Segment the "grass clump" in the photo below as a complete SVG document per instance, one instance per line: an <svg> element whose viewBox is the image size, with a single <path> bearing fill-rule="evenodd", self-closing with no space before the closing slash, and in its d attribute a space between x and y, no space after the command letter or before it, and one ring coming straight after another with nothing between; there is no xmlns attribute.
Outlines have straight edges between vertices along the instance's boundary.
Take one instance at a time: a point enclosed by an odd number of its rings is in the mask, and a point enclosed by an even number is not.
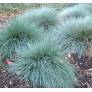
<svg viewBox="0 0 92 92"><path fill-rule="evenodd" d="M37 43L33 45L29 51L28 50L21 55L22 57L16 60L17 61L7 67L8 71L14 75L18 73L19 71L19 78L26 81L28 83L33 85L33 87L54 88L70 87L74 87L75 82L76 84L75 70L73 66L68 62L64 60L62 60L60 52L55 45L53 45L50 43L44 42L40 42L42 43Z"/></svg>
<svg viewBox="0 0 92 92"><path fill-rule="evenodd" d="M61 11L62 12L58 14L60 18L61 22L66 21L71 18L85 18L88 14L89 16L90 12L88 8L89 7L91 6L88 6L88 7L83 4L84 5L78 4L73 6L65 8Z"/></svg>
<svg viewBox="0 0 92 92"><path fill-rule="evenodd" d="M20 48L20 49L25 47L25 49L28 48L28 44L27 46L28 43L32 43L36 41L36 40L40 38L41 32L37 30L39 30L40 29L35 26L36 25L31 25L28 21L27 19L26 21L24 20L20 17L16 17L16 18L10 21L8 26L3 30L0 32L0 54L2 57L6 57L10 58L11 57L16 53L16 49L19 48Z"/></svg>
<svg viewBox="0 0 92 92"><path fill-rule="evenodd" d="M57 15L57 11L56 11L52 8L43 7L41 8L35 9L28 13L28 12L24 14L24 16L23 17L28 19L29 21L30 19L30 22L35 24L37 26L43 29L48 31L49 30L53 27L56 26L56 25L58 21Z"/></svg>
<svg viewBox="0 0 92 92"><path fill-rule="evenodd" d="M92 20L91 16L84 19L84 20L80 18L78 19L71 19L68 21L64 22L62 26L61 33L58 38L60 42L61 46L63 49L65 53L69 53L69 52L73 51L79 55L80 56L86 56L86 52L87 53L89 48L91 47L92 43Z"/></svg>

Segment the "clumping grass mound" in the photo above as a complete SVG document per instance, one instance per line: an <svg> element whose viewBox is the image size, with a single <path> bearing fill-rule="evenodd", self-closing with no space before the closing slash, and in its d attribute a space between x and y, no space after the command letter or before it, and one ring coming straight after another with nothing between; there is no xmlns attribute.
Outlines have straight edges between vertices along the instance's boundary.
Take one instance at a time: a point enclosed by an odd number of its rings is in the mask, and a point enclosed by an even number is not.
<svg viewBox="0 0 92 92"><path fill-rule="evenodd" d="M89 3L85 4L79 4L79 6L89 11L90 14L92 14L92 4L87 4Z"/></svg>
<svg viewBox="0 0 92 92"><path fill-rule="evenodd" d="M57 47L56 46L56 45L50 43L52 42L47 42L43 41L44 42L37 43L32 46L31 46L30 50L28 50L21 54L21 57L15 60L17 62L15 62L7 67L8 71L13 75L18 74L20 79L24 80L28 83L32 85L34 86L32 87L54 88L61 88L70 87L74 87L75 82L76 84L75 70L73 66L67 61L61 58L61 53Z"/></svg>
<svg viewBox="0 0 92 92"><path fill-rule="evenodd" d="M90 14L90 12L88 8L89 7L91 7L86 5L86 8L84 4L82 5L80 4L76 5L66 8L63 9L58 15L61 21L61 22L66 21L71 18L86 18L84 17Z"/></svg>
<svg viewBox="0 0 92 92"><path fill-rule="evenodd" d="M41 33L40 29L36 26L32 24L27 20L24 20L20 17L16 17L15 19L11 20L6 28L1 31L0 32L0 54L2 57L9 58L13 56L15 53L16 55L16 49L18 48L23 49L21 48L26 48L24 49L28 48L28 44L27 46L28 43L32 43L39 39L41 35Z"/></svg>
<svg viewBox="0 0 92 92"><path fill-rule="evenodd" d="M69 20L69 21L64 22L61 29L59 30L61 31L59 35L58 40L61 45L61 48L65 51L63 52L68 53L72 51L73 51L79 55L79 56L83 56L81 55L85 56L88 51L88 50L92 45L92 18L90 15L88 18L87 16L84 20L80 18L78 19L74 19L74 18Z"/></svg>
<svg viewBox="0 0 92 92"><path fill-rule="evenodd" d="M53 8L41 7L37 9L35 9L33 10L24 14L23 17L29 20L30 20L31 23L33 23L37 26L45 30L46 31L50 30L51 28L56 26L58 22L57 11L56 12Z"/></svg>

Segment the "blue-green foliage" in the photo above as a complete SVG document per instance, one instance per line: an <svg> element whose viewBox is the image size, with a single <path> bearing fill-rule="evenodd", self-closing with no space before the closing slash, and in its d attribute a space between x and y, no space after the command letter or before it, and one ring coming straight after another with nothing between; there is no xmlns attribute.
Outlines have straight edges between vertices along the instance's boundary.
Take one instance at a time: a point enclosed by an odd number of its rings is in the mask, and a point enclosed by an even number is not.
<svg viewBox="0 0 92 92"><path fill-rule="evenodd" d="M88 11L89 11L90 14L92 14L92 4L79 4L80 7L86 9Z"/></svg>
<svg viewBox="0 0 92 92"><path fill-rule="evenodd" d="M26 52L22 53L22 57L18 58L20 59L15 60L16 62L12 63L14 64L9 65L7 69L10 70L8 71L14 75L18 73L19 73L19 75L20 79L24 80L28 83L33 85L33 87L38 87L55 88L74 87L74 85L76 82L75 72L74 68L71 64L70 65L68 61L62 59L61 57L61 53L57 47L55 46L57 45L51 44L51 42L47 43L49 42L42 41L44 42L34 44L29 51L27 50Z"/></svg>
<svg viewBox="0 0 92 92"><path fill-rule="evenodd" d="M8 25L4 30L0 31L0 56L5 59L5 58L9 58L13 61L16 61L14 62L8 66L7 67L8 71L13 75L18 74L20 79L25 81L28 83L33 85L33 87L56 87L58 88L63 87L74 87L75 82L76 84L75 70L73 66L67 61L63 58L61 51L58 47L57 42L56 43L55 39L53 43L53 38L55 34L55 32L53 36L53 29L56 30L57 30L57 22L58 24L57 12L52 9L47 8L45 7L46 8L41 8L34 10L33 11L29 13L25 13L24 15L17 16L17 17L10 21ZM48 32L46 31L50 31L51 32ZM16 57L17 56L19 57Z"/></svg>
<svg viewBox="0 0 92 92"><path fill-rule="evenodd" d="M27 45L28 43L32 43L34 42L38 39L40 38L41 32L38 27L37 27L29 22L28 20L24 20L20 17L16 17L16 18L10 21L8 25L4 30L0 31L0 55L3 57L7 57L9 58L13 56L13 54L16 54L16 48L20 48L25 47L25 49L29 47Z"/></svg>
<svg viewBox="0 0 92 92"><path fill-rule="evenodd" d="M0 56L0 68L3 68L4 66L4 64L2 58Z"/></svg>
<svg viewBox="0 0 92 92"><path fill-rule="evenodd" d="M92 43L92 19L90 15L88 18L87 16L84 20L80 18L76 19L74 19L74 18L67 21L62 24L62 28L59 30L61 31L58 38L59 40L59 44L60 42L61 46L65 53L69 53L69 52L73 51L78 54L80 55L84 55L85 56Z"/></svg>
<svg viewBox="0 0 92 92"><path fill-rule="evenodd" d="M79 4L80 5L76 5L74 6L68 7L62 10L60 14L59 12L59 16L61 20L61 22L66 21L71 18L81 18L79 17L84 18L86 18L84 17L88 15L92 12L89 11L89 7L90 9L92 6L87 5L89 6L86 5L86 7L83 3L83 5Z"/></svg>
<svg viewBox="0 0 92 92"><path fill-rule="evenodd" d="M32 23L33 23L37 26L44 29L45 30L49 30L53 27L56 26L56 25L58 21L57 14L57 10L56 12L53 8L41 7L42 8L35 9L31 11L24 14L23 17L25 19L31 20L29 21Z"/></svg>

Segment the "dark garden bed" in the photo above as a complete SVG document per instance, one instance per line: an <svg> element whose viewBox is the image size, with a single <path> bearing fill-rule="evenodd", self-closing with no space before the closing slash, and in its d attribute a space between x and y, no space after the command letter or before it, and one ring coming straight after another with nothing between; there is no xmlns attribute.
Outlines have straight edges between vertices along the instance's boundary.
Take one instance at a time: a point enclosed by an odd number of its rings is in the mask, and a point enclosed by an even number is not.
<svg viewBox="0 0 92 92"><path fill-rule="evenodd" d="M30 88L32 87L28 84L27 84L24 82L20 80L19 80L17 76L10 76L10 74L4 69L0 68L0 88Z"/></svg>
<svg viewBox="0 0 92 92"><path fill-rule="evenodd" d="M4 69L0 68L0 88L31 88L32 86L28 84L27 84L24 82L18 79L17 76L10 76L10 74Z"/></svg>
<svg viewBox="0 0 92 92"><path fill-rule="evenodd" d="M72 58L73 56L72 60L70 60L76 67L78 70L78 78L79 82L78 86L75 87L82 88L92 88L92 58L90 57L83 57L79 58L75 55L73 53Z"/></svg>

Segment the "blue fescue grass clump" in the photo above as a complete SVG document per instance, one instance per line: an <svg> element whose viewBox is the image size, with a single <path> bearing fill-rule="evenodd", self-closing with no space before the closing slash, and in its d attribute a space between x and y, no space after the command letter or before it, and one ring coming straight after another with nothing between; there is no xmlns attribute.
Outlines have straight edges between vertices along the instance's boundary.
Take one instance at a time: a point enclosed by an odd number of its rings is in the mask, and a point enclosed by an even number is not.
<svg viewBox="0 0 92 92"><path fill-rule="evenodd" d="M49 42L42 41L44 42L37 43L31 46L30 50L28 50L21 54L22 57L19 58L14 61L17 61L12 64L7 67L9 68L7 68L10 73L12 73L12 75L18 74L20 79L26 81L28 83L33 85L33 87L54 88L61 88L70 87L74 87L75 82L76 84L75 70L73 66L67 61L62 59L61 57L61 53L57 47L55 46L57 45L51 44L51 42L47 43Z"/></svg>
<svg viewBox="0 0 92 92"><path fill-rule="evenodd" d="M38 41L41 35L41 32L39 28L32 24L27 20L23 20L21 17L17 17L15 18L9 22L8 26L7 26L4 30L0 31L0 54L2 57L6 57L9 58L13 56L13 54L16 54L16 48L20 48L25 47L25 49L28 48L28 44L27 46L28 43L32 43L36 41L38 38Z"/></svg>
<svg viewBox="0 0 92 92"><path fill-rule="evenodd" d="M89 48L91 47L92 43L92 19L90 15L88 18L87 16L84 20L80 18L78 19L76 19L74 18L67 21L62 24L62 27L60 31L62 31L59 33L61 33L58 38L60 42L61 46L65 53L69 53L69 52L73 51L79 55L80 56L86 56L86 52L87 53Z"/></svg>
<svg viewBox="0 0 92 92"><path fill-rule="evenodd" d="M69 7L65 8L61 11L62 12L58 14L60 18L61 22L66 21L71 18L84 18L91 13L88 8L92 7L91 6L87 6L86 4L86 7L83 3L83 5L79 4L77 5L76 5Z"/></svg>
<svg viewBox="0 0 92 92"><path fill-rule="evenodd" d="M80 7L86 9L88 11L89 11L90 14L92 14L92 4L87 4L89 3L85 4L79 4Z"/></svg>
<svg viewBox="0 0 92 92"><path fill-rule="evenodd" d="M57 30L58 19L57 16L57 12L54 10L53 9L44 7L45 8L41 8L31 11L33 12L27 13L26 13L23 15L18 16L9 22L8 26L4 29L5 30L0 31L0 56L4 59L6 60L8 57L12 63L9 63L6 67L11 74L12 75L18 75L20 79L30 84L34 87L40 87L47 88L51 87L55 88L55 87L59 88L70 87L74 87L75 83L76 85L77 80L75 76L75 71L74 66L70 64L67 60L65 60L57 43L55 40L56 38L55 34L53 30ZM16 62L13 62L11 61L15 61Z"/></svg>
<svg viewBox="0 0 92 92"><path fill-rule="evenodd" d="M50 30L51 28L57 25L58 19L57 14L57 10L56 12L53 8L41 7L40 8L32 10L32 11L25 13L24 13L23 17L29 20L30 20L30 22L35 24L37 26L45 30L46 31Z"/></svg>

